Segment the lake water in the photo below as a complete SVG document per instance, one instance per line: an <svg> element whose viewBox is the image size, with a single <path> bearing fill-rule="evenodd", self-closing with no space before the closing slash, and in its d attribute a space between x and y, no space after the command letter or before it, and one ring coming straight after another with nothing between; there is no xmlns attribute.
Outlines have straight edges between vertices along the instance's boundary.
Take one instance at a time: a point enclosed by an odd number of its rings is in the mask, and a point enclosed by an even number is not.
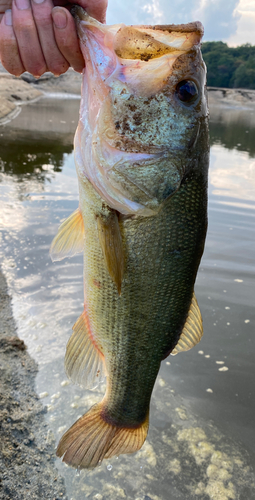
<svg viewBox="0 0 255 500"><path fill-rule="evenodd" d="M189 352L170 357L163 362L152 397L150 427L147 441L140 452L105 461L94 471L76 472L57 459L56 464L65 479L69 500L89 498L98 500L127 498L131 500L188 500L194 498L205 500L255 499L254 473L255 459L254 399L255 377L254 367L255 351L254 307L255 287L254 272L255 172L255 119L252 109L211 109L211 161L209 181L209 225L206 246L196 283L196 294L204 320L204 336L200 344ZM60 222L78 206L78 190L72 150L72 141L78 118L79 99L62 99L45 98L26 106L15 120L0 128L0 185L1 263L13 300L13 310L18 329L18 334L25 342L30 353L38 363L37 390L48 409L46 419L57 441L66 429L95 402L101 399L104 387L89 392L68 382L64 370L65 346L70 335L72 326L81 313L83 305L82 255L53 264L49 257L49 247Z"/></svg>

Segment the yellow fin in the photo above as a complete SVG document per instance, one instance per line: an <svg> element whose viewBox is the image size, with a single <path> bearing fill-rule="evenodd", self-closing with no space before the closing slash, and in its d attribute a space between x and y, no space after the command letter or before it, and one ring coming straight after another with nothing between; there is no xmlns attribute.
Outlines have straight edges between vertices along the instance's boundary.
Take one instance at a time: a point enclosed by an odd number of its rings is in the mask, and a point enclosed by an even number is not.
<svg viewBox="0 0 255 500"><path fill-rule="evenodd" d="M71 257L76 254L83 251L84 243L84 225L82 215L79 208L73 212L60 226L57 234L53 240L50 249L50 256L53 261L58 261L63 259L66 257Z"/></svg>
<svg viewBox="0 0 255 500"><path fill-rule="evenodd" d="M116 284L119 296L121 292L121 285L123 277L124 271L124 258L122 240L120 230L119 223L116 211L112 209L108 209L108 212L106 216L101 215L97 217L97 221L99 238L106 265L109 273L114 283Z"/></svg>
<svg viewBox="0 0 255 500"><path fill-rule="evenodd" d="M202 318L200 310L194 292L193 294L192 300L187 319L184 326L182 333L177 344L171 353L173 355L175 355L182 351L186 351L189 350L197 344L201 340L203 333L203 329Z"/></svg>
<svg viewBox="0 0 255 500"><path fill-rule="evenodd" d="M84 311L73 327L73 333L68 342L66 350L65 361L65 369L68 376L74 383L77 383L85 388L91 389L96 387L101 382L105 379L105 374L103 356L97 347L89 328L89 323L86 317L86 313Z"/></svg>
<svg viewBox="0 0 255 500"><path fill-rule="evenodd" d="M58 445L56 454L59 458L64 454L63 461L69 465L76 468L95 468L104 458L108 458L126 453L132 453L138 451L144 443L148 432L149 418L147 417L146 421L137 428L133 428L119 427L107 422L103 417L103 405L100 403L95 405L72 426L62 437Z"/></svg>

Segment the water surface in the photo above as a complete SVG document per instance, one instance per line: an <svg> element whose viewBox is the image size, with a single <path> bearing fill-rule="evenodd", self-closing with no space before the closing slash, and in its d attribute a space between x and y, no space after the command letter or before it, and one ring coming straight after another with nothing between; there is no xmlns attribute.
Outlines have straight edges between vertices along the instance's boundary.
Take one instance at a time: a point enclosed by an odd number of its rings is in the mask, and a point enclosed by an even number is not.
<svg viewBox="0 0 255 500"><path fill-rule="evenodd" d="M141 451L131 456L123 456L106 461L96 470L77 474L57 460L58 468L64 476L70 500L89 498L101 500L117 498L162 500L213 499L221 500L238 499L248 500L254 498L255 435L254 426L254 389L255 385L254 364L255 347L254 330L254 298L255 294L254 265L255 169L254 115L248 110L235 109L227 110L213 109L211 113L211 164L209 180L209 225L206 246L196 283L196 294L204 320L204 336L200 344L189 352L170 357L163 362L152 397L149 437ZM19 335L26 343L30 353L38 363L37 390L48 409L46 418L57 440L68 427L95 402L101 399L104 386L94 391L86 391L69 383L64 371L65 346L70 335L72 325L80 315L83 307L82 255L53 264L49 257L49 247L60 222L78 207L78 189L73 157L72 140L78 118L79 99L45 99L23 108L19 116L9 124L0 128L0 188L1 262L13 299L13 309Z"/></svg>

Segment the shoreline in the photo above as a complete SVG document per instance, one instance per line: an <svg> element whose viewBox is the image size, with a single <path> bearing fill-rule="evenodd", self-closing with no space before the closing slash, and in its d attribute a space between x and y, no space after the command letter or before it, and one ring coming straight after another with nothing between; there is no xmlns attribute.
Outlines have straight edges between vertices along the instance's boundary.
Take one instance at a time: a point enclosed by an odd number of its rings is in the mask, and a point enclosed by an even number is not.
<svg viewBox="0 0 255 500"><path fill-rule="evenodd" d="M255 108L255 90L238 88L235 89L231 88L227 88L213 87L207 86L208 95L209 107L220 107L228 109L233 108L240 109L246 109L251 107L251 106Z"/></svg>
<svg viewBox="0 0 255 500"><path fill-rule="evenodd" d="M81 87L82 75L77 73L70 69L64 74L58 77L56 77L50 73L46 73L38 79L27 73L25 73L19 77L13 76L4 71L0 64L0 125L4 125L16 117L18 113L17 110L20 110L22 106L40 99L46 95L63 94L70 97L71 95L80 96L81 92Z"/></svg>
<svg viewBox="0 0 255 500"><path fill-rule="evenodd" d="M68 97L74 96L80 96L81 90L82 75L70 69L64 74L59 77L56 77L50 73L46 73L41 77L38 80L28 73L25 73L19 77L15 77L7 73L0 64L0 125L7 123L16 117L20 110L21 106L40 99L44 96L51 95L64 94ZM212 87L207 87L208 93L209 107L233 108L240 109L255 108L255 90L245 89L235 89Z"/></svg>
<svg viewBox="0 0 255 500"><path fill-rule="evenodd" d="M21 500L25 499L36 500L40 498L52 500L67 500L64 480L59 474L55 465L55 439L45 420L46 407L43 406L35 391L35 379L38 369L36 363L27 352L24 342L17 336L16 327L12 312L11 300L5 278L0 269L0 360L1 374L0 397L0 438L1 442L0 465L1 476L0 483L0 500Z"/></svg>

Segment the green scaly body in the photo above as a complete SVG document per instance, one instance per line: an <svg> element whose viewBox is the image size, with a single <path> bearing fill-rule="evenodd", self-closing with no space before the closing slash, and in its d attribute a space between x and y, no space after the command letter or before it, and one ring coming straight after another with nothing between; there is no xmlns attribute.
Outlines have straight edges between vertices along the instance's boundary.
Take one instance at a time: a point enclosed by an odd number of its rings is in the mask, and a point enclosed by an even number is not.
<svg viewBox="0 0 255 500"><path fill-rule="evenodd" d="M62 437L56 452L69 466L85 468L94 467L102 460L123 453L131 453L140 449L147 435L150 399L161 361L169 354L189 349L199 342L203 333L201 316L194 293L194 283L203 251L207 225L207 177L209 150L208 143L208 113L205 87L206 69L201 56L200 45L203 29L199 22L174 26L135 26L115 25L108 27L89 17L81 8L77 7L75 16L86 67L84 74L80 118L75 138L75 160L79 184L79 209L61 226L52 246L52 257L61 258L72 255L84 248L84 311L73 327L73 333L67 345L65 364L68 376L75 382L89 388L102 378L104 369L108 378L105 397L77 421Z"/></svg>
<svg viewBox="0 0 255 500"><path fill-rule="evenodd" d="M100 350L104 354L107 372L107 403L106 411L109 418L118 424L134 426L144 421L148 411L151 394L160 365L161 360L172 350L178 341L189 310L197 271L203 250L207 224L206 206L207 202L207 159L205 154L200 160L200 165L188 175L177 192L165 202L157 215L150 217L119 217L124 252L125 268L120 297L110 276L104 260L99 240L96 220L99 215L104 213L105 205L88 181L80 182L80 203L85 229L84 274L85 306L92 331Z"/></svg>

